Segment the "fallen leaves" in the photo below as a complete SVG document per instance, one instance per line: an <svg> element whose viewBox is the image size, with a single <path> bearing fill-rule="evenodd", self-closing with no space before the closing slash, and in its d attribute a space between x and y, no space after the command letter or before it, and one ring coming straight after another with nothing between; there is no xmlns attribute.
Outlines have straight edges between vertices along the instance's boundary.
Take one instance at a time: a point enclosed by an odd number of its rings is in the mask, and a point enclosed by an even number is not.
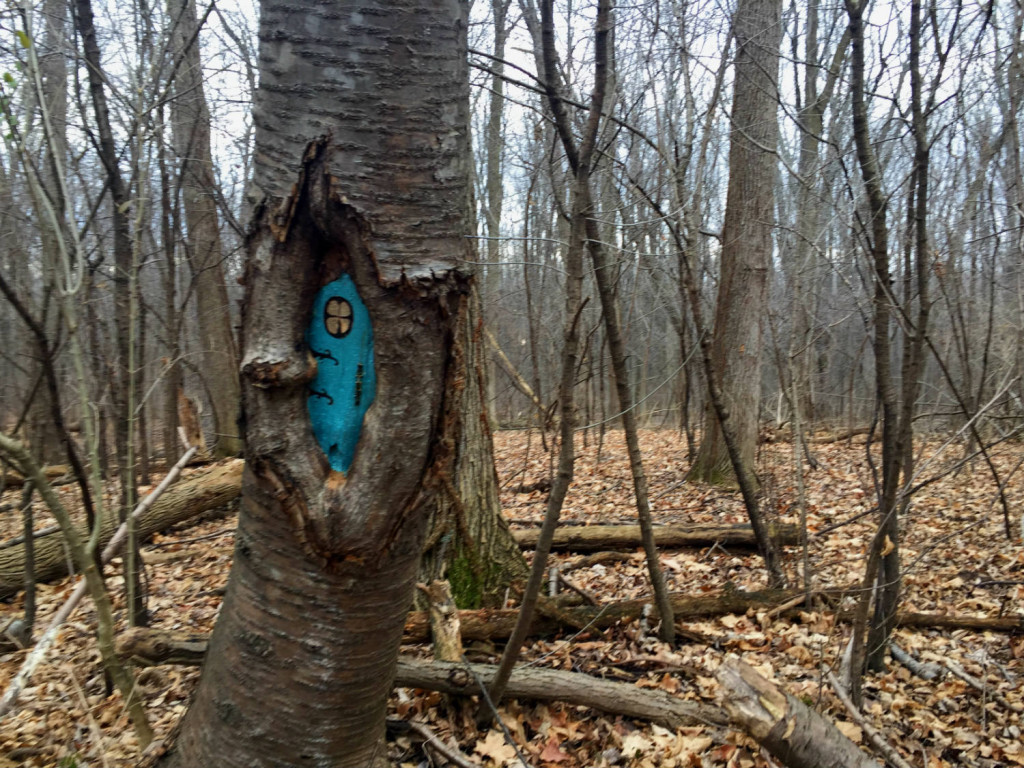
<svg viewBox="0 0 1024 768"><path fill-rule="evenodd" d="M836 611L852 606L814 601L778 617L764 612L685 622L678 648L669 648L656 640L656 624L644 629L637 623L538 641L524 651L524 661L624 681L689 700L713 702L719 688L713 674L724 652L735 651L806 703L836 720L841 730L856 741L863 738L821 681L821 665L835 666L846 644L848 626L836 620ZM902 748L913 764L930 768L1024 766L1021 714L1003 708L993 697L1021 704L1024 675L1024 636L958 631L898 631L898 643L920 661L953 661L986 686L982 692L950 674L925 682L894 661L885 673L867 677L864 708L869 722ZM909 610L995 616L1024 611L1024 547L1006 541L998 508L990 505L996 491L985 469L966 467L959 477L941 478L918 497L903 527L905 607ZM20 710L0 723L0 763L48 768L75 754L80 764L132 768L139 755L117 698L107 698L95 648L93 618L88 608L80 610L24 695ZM756 746L740 734L699 727L671 731L566 705L504 702L501 716L524 760L536 768L727 768L761 768L767 764ZM875 521L865 513L873 503L872 477L863 446L813 445L820 469L804 473L810 531L833 529L809 542L812 589L859 582ZM185 532L164 532L145 553L155 626L208 632L216 617L231 558L233 519L208 521ZM737 494L685 482L685 445L672 430L642 433L655 517L660 524L743 523L745 514ZM594 439L582 453L563 517L567 524L635 523L626 455L618 433L609 430L599 462ZM423 719L450 745L456 745L489 768L518 768L521 758L498 727L481 734L459 702L434 692L404 691L392 699L396 715ZM694 594L764 587L764 574L757 556L716 546L698 551L665 551L660 554L670 589ZM543 516L546 492L513 493L512 485L533 483L549 475L549 459L534 436L528 453L526 433L498 432L496 444L505 509L512 526L532 525ZM603 601L648 597L651 590L640 551L588 561L594 564L573 571L572 581ZM198 670L161 666L139 675L139 688L159 737L166 736L185 710ZM766 479L767 503L784 523L798 519L789 445L764 446L759 474ZM67 594L69 581L39 587L40 627ZM21 651L0 655L0 686L5 686L25 655ZM1004 470L1019 461L1019 447L1011 446L993 458ZM0 540L18 534L19 520L0 515ZM1005 489L1018 509L1024 502L1021 479L1015 478ZM795 581L801 582L799 550L792 550L787 564ZM112 567L107 572L120 612L119 577ZM569 553L552 557L555 564L576 563L584 558ZM17 602L0 610L0 620L22 610ZM417 766L422 756L410 754L395 763ZM66 502L73 503L72 488L61 488ZM39 528L50 524L39 514Z"/></svg>

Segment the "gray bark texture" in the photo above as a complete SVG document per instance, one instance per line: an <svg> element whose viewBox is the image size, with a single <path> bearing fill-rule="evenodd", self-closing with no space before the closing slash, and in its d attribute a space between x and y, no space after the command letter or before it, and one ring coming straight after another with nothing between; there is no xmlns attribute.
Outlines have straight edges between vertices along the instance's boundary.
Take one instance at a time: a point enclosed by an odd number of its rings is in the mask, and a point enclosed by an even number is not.
<svg viewBox="0 0 1024 768"><path fill-rule="evenodd" d="M737 47L730 138L729 175L721 254L721 277L716 306L712 352L715 376L719 382L742 462L752 470L755 461L761 386L762 331L767 305L767 280L771 256L774 213L775 149L778 135L777 106L777 86L781 20L781 0L739 0L734 20ZM708 406L706 432L694 466L694 478L717 483L733 477L730 458L714 409Z"/></svg>
<svg viewBox="0 0 1024 768"><path fill-rule="evenodd" d="M233 569L197 692L172 752L161 763L182 768L201 766L385 766L384 733L385 711L431 503L452 463L444 394L454 386L450 380L452 335L469 281L456 268L468 258L468 90L465 3L457 0L301 3L264 0L260 25L260 83L256 98L255 204L249 239L243 324L242 395L247 460ZM317 365L304 339L318 288L343 274L349 274L370 315L377 382L375 399L363 421L354 458L346 474L332 471L313 434L306 398Z"/></svg>
<svg viewBox="0 0 1024 768"><path fill-rule="evenodd" d="M418 580L425 583L447 578L459 608L493 607L502 604L509 586L526 581L528 570L525 560L502 512L497 474L494 461L492 435L486 403L487 383L483 321L478 290L475 286L465 298L455 333L451 361L451 373L455 388L447 393L448 411L445 416L452 455L452 474L441 476L442 490L436 497Z"/></svg>

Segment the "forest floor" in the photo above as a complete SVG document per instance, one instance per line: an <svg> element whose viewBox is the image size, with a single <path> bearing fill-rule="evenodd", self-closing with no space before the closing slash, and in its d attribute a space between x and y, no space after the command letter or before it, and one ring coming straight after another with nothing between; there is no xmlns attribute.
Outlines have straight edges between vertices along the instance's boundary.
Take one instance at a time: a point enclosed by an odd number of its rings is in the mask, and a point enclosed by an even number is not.
<svg viewBox="0 0 1024 768"><path fill-rule="evenodd" d="M533 641L523 653L531 663L662 689L682 698L714 704L721 691L713 674L728 654L735 654L834 721L853 741L867 743L823 677L822 667L836 668L850 631L831 609L811 606L785 618L764 612L679 622L682 632L675 648L666 646L638 623ZM984 684L979 691L951 673L928 682L892 660L884 673L869 675L865 684L865 716L916 767L1023 765L1024 636L960 630L899 629L895 641L921 661L957 664ZM955 473L947 472L962 455L961 445L922 447L920 480L937 478L918 492L904 522L904 610L988 617L1024 614L1024 548L1019 541L1024 495L1020 444L1003 444L992 457L1007 483L1016 541L1008 541L996 487L983 461L974 460ZM135 766L140 754L118 696L107 697L93 637L94 615L86 604L67 622L54 649L21 696L17 711L0 720L0 766ZM630 768L777 765L737 731L700 726L675 731L570 705L522 701L505 704L502 717L527 762L535 767L620 766ZM873 471L861 437L859 442L811 445L818 467L803 474L810 541L810 579L813 589L853 586L862 579L866 547L872 534ZM200 632L212 629L232 557L234 512L157 535L144 550L154 627ZM687 482L685 440L668 431L645 431L641 437L657 523L741 523L746 519L738 494ZM620 432L608 432L598 458L596 433L583 446L562 520L567 524L628 523L635 520L629 469ZM716 547L660 553L671 590L694 596L765 588L765 574L755 553ZM517 766L519 757L500 731L477 732L467 711L436 693L402 690L392 696L393 714L420 719L482 766ZM537 433L500 432L495 441L504 510L513 527L534 527L543 519L545 492L515 493L512 489L550 476L553 459L543 451ZM167 734L185 710L198 673L194 668L164 666L141 670L137 679L159 739ZM643 556L637 551L621 562L572 571L572 581L605 602L650 595ZM759 463L769 510L783 522L799 522L799 499L790 444L764 445ZM71 580L40 586L38 633L70 592ZM0 654L0 691L5 689L25 658L26 650ZM0 542L20 533L20 516L11 511L0 514ZM801 584L801 547L787 549L786 565L793 582ZM0 626L22 610L21 596L0 608ZM420 766L423 754L408 747L401 765ZM109 565L109 585L117 594L120 579ZM553 555L553 563L573 562L578 555ZM0 502L17 504L17 491L10 491ZM476 660L495 650L474 646ZM40 512L39 529L52 523ZM74 492L66 485L60 492L71 500Z"/></svg>

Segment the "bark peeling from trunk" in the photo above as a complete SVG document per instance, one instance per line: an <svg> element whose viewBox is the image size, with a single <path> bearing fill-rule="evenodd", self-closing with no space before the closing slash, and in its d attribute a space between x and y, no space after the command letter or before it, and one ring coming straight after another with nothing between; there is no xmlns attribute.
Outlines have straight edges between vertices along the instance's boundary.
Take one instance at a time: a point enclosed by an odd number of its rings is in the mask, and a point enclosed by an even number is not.
<svg viewBox="0 0 1024 768"><path fill-rule="evenodd" d="M249 460L255 477L281 504L302 544L325 565L349 561L364 563L384 557L417 503L417 490L423 478L441 404L451 315L458 309L446 299L462 292L460 277L453 271L410 279L406 274L388 282L378 269L370 226L340 190L329 166L339 154L328 137L309 145L300 178L291 196L275 208L259 210L253 235L256 257L250 261L246 276L249 299L246 310L247 353L242 365L243 378L251 385L245 394L247 414L262 413L258 422L250 417L246 433L251 445ZM307 408L319 365L327 364L308 343L307 329L322 320L314 316L320 289L339 280L352 283L373 327L404 328L400 334L377 334L372 351L377 370L374 402L365 412L345 473L336 470L317 441Z"/></svg>
<svg viewBox="0 0 1024 768"><path fill-rule="evenodd" d="M160 764L188 768L199 765L358 768L384 765L384 720L406 613L411 603L430 502L450 472L452 449L445 412L454 376L454 329L470 283L459 267L469 261L468 84L466 4L460 0L421 3L410 0L335 0L330 3L261 0L260 83L255 103L254 210L248 241L243 318L242 397L247 460L233 567L196 696L182 724L173 753ZM344 473L334 470L316 438L308 403L318 364L307 335L323 287L339 279L365 307L373 332L372 347L376 394L356 424L350 463Z"/></svg>
<svg viewBox="0 0 1024 768"><path fill-rule="evenodd" d="M451 353L451 335L468 283L456 270L388 280L378 271L370 223L341 194L330 169L337 152L329 136L310 143L294 194L277 207L258 210L251 236L244 329L247 351L242 366L247 458L234 567L201 688L187 718L216 723L215 728L183 726L175 757L179 766L225 754L226 742L259 744L257 751L275 765L320 765L323 753L359 754L366 766L381 761L383 713L391 683L387 660L395 658L411 596L432 490L449 471L442 419ZM377 375L375 397L365 412L346 474L335 470L317 441L307 404L319 363L308 343L307 328L314 322L321 288L339 281L352 284L375 330L372 353ZM259 704L241 692L259 692Z"/></svg>

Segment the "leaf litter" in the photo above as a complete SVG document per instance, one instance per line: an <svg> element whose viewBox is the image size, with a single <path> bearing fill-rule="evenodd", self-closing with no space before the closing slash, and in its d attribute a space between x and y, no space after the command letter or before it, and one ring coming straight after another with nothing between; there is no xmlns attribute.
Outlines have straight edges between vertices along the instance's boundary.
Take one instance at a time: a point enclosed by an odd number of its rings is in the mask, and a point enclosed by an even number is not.
<svg viewBox="0 0 1024 768"><path fill-rule="evenodd" d="M837 668L850 627L836 618L836 612L853 606L804 605L780 616L764 611L678 622L679 641L674 649L657 640L655 627L640 622L535 640L524 650L523 662L623 681L712 704L721 693L713 673L728 652L740 654L751 666L830 718L857 744L865 739L823 679L822 666ZM883 673L866 676L864 715L914 765L929 768L1024 765L1023 713L1024 635L920 627L896 631L895 642L920 662L938 664L945 673L926 681L893 659ZM754 767L775 765L751 739L736 731L703 726L669 729L568 704L507 701L501 707L502 721L516 744L514 749L501 729L476 730L472 707L432 691L398 690L392 698L392 715L424 721L445 742L481 765L514 768L524 759L532 766L654 768ZM995 483L981 461L936 479L916 494L903 523L903 610L984 618L1024 614L1024 546L1005 537ZM121 699L108 694L93 636L96 622L90 605L79 608L22 695L17 710L0 721L0 766L134 766L141 757ZM819 467L804 470L812 590L851 586L862 579L865 551L874 530L872 465L862 441L811 446ZM154 628L199 632L212 630L231 563L235 518L233 514L158 533L143 549ZM655 521L660 524L722 524L747 522L738 493L686 481L686 442L671 430L646 430L641 435ZM622 432L608 430L601 441L592 433L580 448L575 480L562 513L563 526L635 522L632 488ZM536 527L543 517L551 460L534 432L497 432L495 446L504 512L513 528ZM765 578L757 554L717 546L660 552L670 590L695 596L764 588ZM184 713L198 677L198 669L163 665L138 671L138 686L158 738L165 737ZM651 596L644 559L640 549L570 572L573 584L606 602ZM778 522L798 523L799 512L789 444L762 445L759 462L767 512ZM74 587L70 579L38 586L37 634ZM404 736L391 744L396 764L420 766L423 752ZM0 687L6 688L26 656L24 650L0 653ZM992 460L1005 478L1019 460L1019 445L997 448ZM106 571L119 622L125 615L117 560ZM20 534L20 514L0 514L0 542ZM1005 488L1015 514L1021 513L1024 484L1015 474ZM787 549L786 564L793 583L802 583L800 547ZM23 611L22 594L0 608L0 625ZM497 650L485 644L473 648L474 660L495 662ZM568 568L582 559L579 555L555 553L550 563ZM53 523L37 505L36 530ZM76 504L73 487L58 489L67 504ZM949 670L954 666L981 685L981 690ZM404 648L404 652L429 654L428 646ZM937 475L948 455L928 466ZM17 491L10 491L0 502L15 503ZM938 449L925 444L922 456Z"/></svg>

